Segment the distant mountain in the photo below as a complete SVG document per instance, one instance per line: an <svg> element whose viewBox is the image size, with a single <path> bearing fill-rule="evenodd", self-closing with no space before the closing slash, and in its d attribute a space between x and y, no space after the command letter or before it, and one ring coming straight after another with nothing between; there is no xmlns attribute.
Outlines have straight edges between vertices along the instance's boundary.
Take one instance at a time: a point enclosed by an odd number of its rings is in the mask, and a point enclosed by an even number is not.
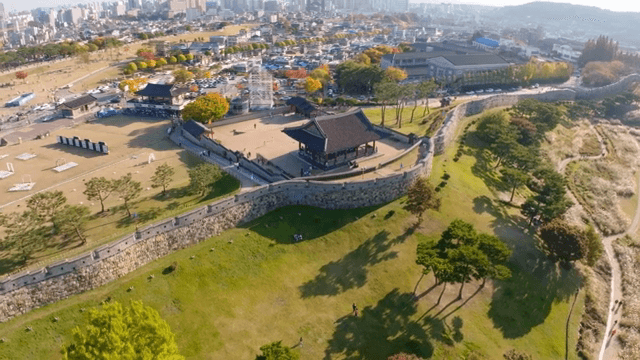
<svg viewBox="0 0 640 360"><path fill-rule="evenodd" d="M610 37L622 43L639 46L638 32L640 28L640 12L615 12L595 7L551 2L533 2L516 6L505 6L497 9L489 15L496 20L518 27L527 27L540 25L547 31L547 35L553 36L554 31L561 33L571 32L575 35L581 35L592 38L602 34Z"/></svg>

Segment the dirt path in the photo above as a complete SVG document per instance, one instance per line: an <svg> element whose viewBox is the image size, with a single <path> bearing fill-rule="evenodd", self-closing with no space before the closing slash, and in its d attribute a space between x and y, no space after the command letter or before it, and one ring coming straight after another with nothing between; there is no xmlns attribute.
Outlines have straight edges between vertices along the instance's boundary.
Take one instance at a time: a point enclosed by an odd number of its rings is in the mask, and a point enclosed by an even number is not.
<svg viewBox="0 0 640 360"><path fill-rule="evenodd" d="M627 230L623 233L610 236L603 238L603 245L612 269L611 284L611 293L605 333L602 340L601 347L598 358L599 360L612 359L616 359L621 347L617 337L611 337L612 331L620 321L622 312L614 304L622 299L621 272L620 266L616 258L613 249L612 243L619 238L635 232L640 222L640 195L637 202L635 214L631 224ZM557 168L560 173L564 174L568 164L574 161L585 160L596 160L607 156L607 149L602 138L592 125L590 127L595 133L601 148L601 154L594 156L586 156L580 155L568 158L563 160L559 163ZM638 171L636 183L637 189L636 191L640 191L640 171ZM573 193L568 189L569 197L577 204L579 205ZM640 147L635 141L636 147Z"/></svg>
<svg viewBox="0 0 640 360"><path fill-rule="evenodd" d="M638 197L635 214L631 224L627 230L623 233L607 237L603 239L604 247L612 268L611 295L610 299L607 323L605 335L603 339L598 360L613 359L617 359L621 349L621 345L617 337L612 337L611 333L621 321L622 313L621 306L616 306L616 301L622 301L623 294L622 289L621 269L619 263L616 258L613 248L613 241L630 234L634 234L636 231L640 222L640 197ZM637 171L636 187L636 191L640 191L640 171ZM640 149L638 143L634 142L635 146Z"/></svg>

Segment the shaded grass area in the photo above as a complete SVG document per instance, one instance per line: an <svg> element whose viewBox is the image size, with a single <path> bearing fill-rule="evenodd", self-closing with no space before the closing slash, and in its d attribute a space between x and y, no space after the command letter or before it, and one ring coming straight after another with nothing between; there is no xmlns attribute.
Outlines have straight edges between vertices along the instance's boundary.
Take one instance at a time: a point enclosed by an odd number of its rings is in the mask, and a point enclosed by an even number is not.
<svg viewBox="0 0 640 360"><path fill-rule="evenodd" d="M159 189L153 190L152 194L132 202L130 206L133 216L129 217L123 205L117 205L106 209L105 213L96 213L91 215L86 227L87 244L82 245L79 239L69 239L58 236L50 236L45 243L38 244L32 251L29 260L25 263L16 247L1 247L0 260L0 275L20 270L24 268L31 269L43 266L54 261L69 258L119 238L160 220L171 218L238 191L240 185L239 181L223 171L221 178L213 185L212 190L204 196L190 193L188 178L175 176L176 180L169 185L166 195L162 195ZM183 159L184 167L176 171L181 175L186 175L186 169L198 164L202 161L188 153Z"/></svg>
<svg viewBox="0 0 640 360"><path fill-rule="evenodd" d="M383 206L351 210L325 210L300 206L281 208L239 228L229 230L200 244L160 259L112 283L31 312L0 325L0 337L7 339L0 350L8 358L57 359L59 347L70 339L70 330L84 320L80 309L94 306L109 296L116 301L141 300L158 310L171 326L181 351L188 359L220 359L253 358L262 344L279 340L292 347L303 336L304 345L300 350L302 359L383 359L392 354L402 351L436 359L466 359L473 353L486 359L501 359L506 350L514 348L528 352L536 359L557 359L564 356L564 327L573 294L580 279L576 272L558 269L541 256L516 210L497 201L490 188L472 170L477 160L473 154L463 154L457 162L451 161L457 149L453 145L445 154L434 159L432 179L440 179L445 172L451 176L439 192L443 198L441 212L427 212L421 228L414 228L415 219L404 210L404 198ZM412 291L421 273L414 262L417 242L435 239L454 217L474 223L479 230L498 234L515 251L509 265L514 274L512 279L479 288L478 282L466 286L462 301L455 301L458 286L448 286L440 305L435 304L442 287L432 288L433 278L427 275L418 288L419 300L414 301ZM574 349L580 316L572 316L569 329L570 349ZM350 315L354 301L362 311L358 318ZM175 261L178 269L163 276L162 271ZM583 299L580 295L574 314L582 312ZM293 234L302 234L304 241L293 243ZM577 359L573 350L568 358ZM23 331L29 325L34 331Z"/></svg>

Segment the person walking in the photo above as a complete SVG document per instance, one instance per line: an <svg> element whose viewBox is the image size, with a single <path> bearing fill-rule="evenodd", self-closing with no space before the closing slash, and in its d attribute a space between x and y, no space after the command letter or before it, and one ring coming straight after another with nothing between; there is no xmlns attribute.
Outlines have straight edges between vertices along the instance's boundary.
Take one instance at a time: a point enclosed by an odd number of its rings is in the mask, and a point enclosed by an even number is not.
<svg viewBox="0 0 640 360"><path fill-rule="evenodd" d="M298 347L303 347L303 339L301 336L298 344Z"/></svg>

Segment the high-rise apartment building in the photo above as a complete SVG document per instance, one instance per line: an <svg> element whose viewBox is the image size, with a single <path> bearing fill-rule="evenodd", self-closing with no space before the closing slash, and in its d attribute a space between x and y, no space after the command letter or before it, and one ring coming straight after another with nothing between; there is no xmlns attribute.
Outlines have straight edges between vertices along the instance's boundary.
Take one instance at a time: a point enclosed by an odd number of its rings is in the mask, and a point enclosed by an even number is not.
<svg viewBox="0 0 640 360"><path fill-rule="evenodd" d="M5 33L6 23L6 16L4 6L1 2L0 4L0 34L4 34Z"/></svg>

